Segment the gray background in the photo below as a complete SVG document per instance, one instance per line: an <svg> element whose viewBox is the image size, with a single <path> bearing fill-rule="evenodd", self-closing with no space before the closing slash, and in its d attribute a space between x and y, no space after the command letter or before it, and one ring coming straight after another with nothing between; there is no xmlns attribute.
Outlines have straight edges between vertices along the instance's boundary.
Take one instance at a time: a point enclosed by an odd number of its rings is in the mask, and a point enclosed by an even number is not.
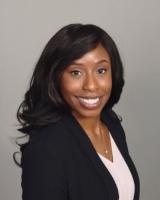
<svg viewBox="0 0 160 200"><path fill-rule="evenodd" d="M160 5L160 0L101 0L97 1L91 0L83 0L79 1L73 0L10 0L0 0L0 18L1 22L0 35L0 114L0 193L0 200L21 200L21 169L16 166L13 162L12 157L13 152L19 149L14 145L13 138L20 135L16 130L18 124L16 120L16 111L26 90L34 66L44 46L49 39L58 29L67 24L76 22L89 23L93 23L102 27L111 35L116 42L119 48L125 68L125 76L126 84L120 102L114 109L123 117L123 125L126 132L130 152L139 172L141 183L141 200L156 200L160 199L160 168L159 149L160 143L159 122L160 108L159 110L160 95L160 91L158 87L160 79L160 15L159 11Z"/></svg>

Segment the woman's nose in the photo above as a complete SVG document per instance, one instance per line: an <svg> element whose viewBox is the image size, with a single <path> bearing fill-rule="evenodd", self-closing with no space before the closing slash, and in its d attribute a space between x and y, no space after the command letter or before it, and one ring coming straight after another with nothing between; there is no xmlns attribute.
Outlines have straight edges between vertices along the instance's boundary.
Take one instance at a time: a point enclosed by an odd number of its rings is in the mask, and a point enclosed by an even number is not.
<svg viewBox="0 0 160 200"><path fill-rule="evenodd" d="M84 81L83 84L83 89L90 91L94 91L97 90L98 86L98 84L96 79L93 75L90 75L86 76Z"/></svg>

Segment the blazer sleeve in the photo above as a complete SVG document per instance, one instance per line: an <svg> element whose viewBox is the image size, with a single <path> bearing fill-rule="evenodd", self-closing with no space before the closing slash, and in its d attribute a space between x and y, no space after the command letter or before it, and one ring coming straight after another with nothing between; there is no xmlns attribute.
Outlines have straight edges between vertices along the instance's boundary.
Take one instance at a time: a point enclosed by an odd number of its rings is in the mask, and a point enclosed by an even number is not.
<svg viewBox="0 0 160 200"><path fill-rule="evenodd" d="M54 151L54 149L51 149L50 145L44 144L44 142L35 142L31 144L27 144L26 147L21 149L22 155L21 161L22 171L22 183L21 181L22 189L22 199L25 200L66 200L67 198L67 190L64 172L65 171L61 168L64 167L61 162L58 155Z"/></svg>

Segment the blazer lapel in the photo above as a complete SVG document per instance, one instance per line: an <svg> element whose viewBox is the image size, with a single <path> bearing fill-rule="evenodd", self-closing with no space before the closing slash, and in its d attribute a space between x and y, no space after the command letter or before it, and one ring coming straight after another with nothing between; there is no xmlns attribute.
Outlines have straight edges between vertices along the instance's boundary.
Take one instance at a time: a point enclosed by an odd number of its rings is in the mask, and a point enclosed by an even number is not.
<svg viewBox="0 0 160 200"><path fill-rule="evenodd" d="M118 199L118 190L116 185L115 182L107 169L99 157L91 142L89 138L83 129L77 121L72 115L67 115L64 120L65 126L74 137L75 139L79 144L80 149L84 152L87 157L87 159L90 159L94 166L97 172L101 178L105 185L108 192L113 199ZM113 131L111 130L110 130L111 132Z"/></svg>

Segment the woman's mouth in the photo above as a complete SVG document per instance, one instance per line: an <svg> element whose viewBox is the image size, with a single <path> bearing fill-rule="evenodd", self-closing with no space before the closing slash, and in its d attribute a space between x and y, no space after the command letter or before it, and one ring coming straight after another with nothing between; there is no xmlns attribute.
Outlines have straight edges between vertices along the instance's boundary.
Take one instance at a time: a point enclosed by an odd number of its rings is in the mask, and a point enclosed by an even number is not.
<svg viewBox="0 0 160 200"><path fill-rule="evenodd" d="M81 105L85 107L86 108L94 108L98 106L100 101L100 97L77 97Z"/></svg>

